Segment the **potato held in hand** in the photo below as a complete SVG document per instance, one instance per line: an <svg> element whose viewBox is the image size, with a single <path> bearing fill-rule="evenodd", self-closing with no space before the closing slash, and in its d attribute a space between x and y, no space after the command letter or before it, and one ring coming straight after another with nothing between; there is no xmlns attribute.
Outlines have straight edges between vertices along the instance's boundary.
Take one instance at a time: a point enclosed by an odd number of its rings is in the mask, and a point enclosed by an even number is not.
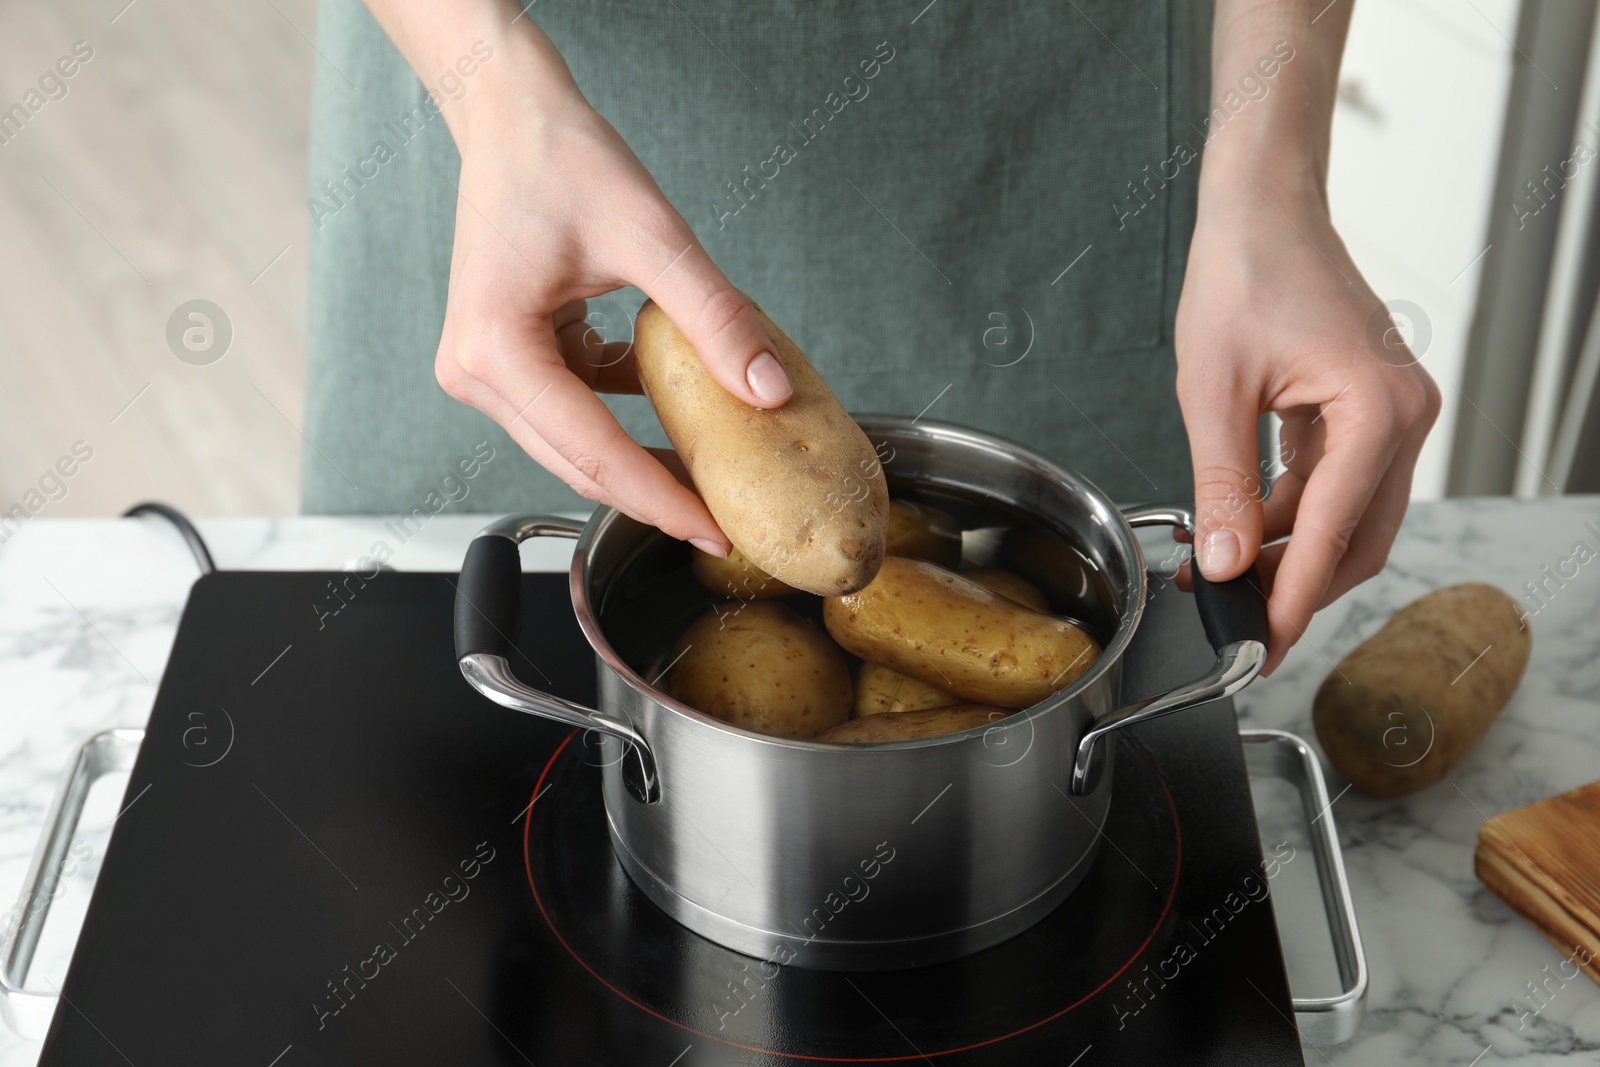
<svg viewBox="0 0 1600 1067"><path fill-rule="evenodd" d="M667 678L667 692L685 704L740 727L795 738L809 738L848 719L853 689L846 660L824 633L790 609L773 601L753 601L728 607L713 608L688 628L677 645L678 657Z"/></svg>
<svg viewBox="0 0 1600 1067"><path fill-rule="evenodd" d="M999 722L1013 713L1011 709L984 705L967 704L948 707L890 712L848 721L832 728L819 736L818 740L862 744L917 740L948 735Z"/></svg>
<svg viewBox="0 0 1600 1067"><path fill-rule="evenodd" d="M870 715L941 707L963 704L962 698L877 663L867 662L862 664L856 679L853 716L858 718Z"/></svg>
<svg viewBox="0 0 1600 1067"><path fill-rule="evenodd" d="M793 395L783 406L769 410L754 408L726 392L709 374L686 339L654 302L646 302L637 316L634 351L641 385L711 514L735 546L758 568L795 588L825 596L853 592L872 580L884 555L889 504L885 478L873 447L796 345L757 307L753 306L793 385Z"/></svg>
<svg viewBox="0 0 1600 1067"><path fill-rule="evenodd" d="M1358 791L1377 796L1398 796L1415 792L1443 780L1468 756L1512 697L1528 661L1532 638L1516 602L1501 590L1485 584L1466 583L1435 590L1401 609L1384 627L1345 657L1323 682L1315 697L1313 719L1316 733L1332 764Z"/></svg>
<svg viewBox="0 0 1600 1067"><path fill-rule="evenodd" d="M1072 624L1025 608L957 574L920 560L888 557L874 582L858 593L826 599L823 618L830 633L849 652L948 691L968 701L1018 708L1032 706L1070 683L1095 662L1101 650L1093 639Z"/></svg>

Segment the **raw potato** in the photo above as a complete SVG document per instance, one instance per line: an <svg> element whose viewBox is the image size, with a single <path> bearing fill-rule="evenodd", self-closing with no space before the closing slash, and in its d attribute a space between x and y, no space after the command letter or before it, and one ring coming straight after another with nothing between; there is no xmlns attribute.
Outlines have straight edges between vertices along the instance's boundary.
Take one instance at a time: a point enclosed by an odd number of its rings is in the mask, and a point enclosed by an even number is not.
<svg viewBox="0 0 1600 1067"><path fill-rule="evenodd" d="M810 738L848 719L853 687L845 658L825 634L783 604L768 600L714 607L686 630L675 651L680 654L668 677L667 692L687 705L740 727L793 738Z"/></svg>
<svg viewBox="0 0 1600 1067"><path fill-rule="evenodd" d="M686 339L655 303L646 301L636 319L634 347L640 383L711 514L735 546L758 568L795 588L825 596L855 592L873 579L884 556L889 507L886 482L875 450L795 344L752 302L792 383L794 394L781 408L755 409L726 392L709 374Z"/></svg>
<svg viewBox="0 0 1600 1067"><path fill-rule="evenodd" d="M735 546L724 560L694 548L691 563L691 570L698 581L708 589L720 595L742 600L760 599L793 595L798 591L759 569Z"/></svg>
<svg viewBox="0 0 1600 1067"><path fill-rule="evenodd" d="M938 508L899 500L890 500L886 548L887 555L925 559L948 568L955 568L960 561L962 549L961 528L952 515Z"/></svg>
<svg viewBox="0 0 1600 1067"><path fill-rule="evenodd" d="M981 568L960 572L961 576L1032 610L1048 614L1051 610L1048 600L1040 589L1026 579L1009 571L998 568Z"/></svg>
<svg viewBox="0 0 1600 1067"><path fill-rule="evenodd" d="M1032 706L1073 681L1096 661L1101 650L1095 641L1079 628L1057 618L1032 611L956 574L922 560L888 557L874 582L858 593L824 600L824 621L831 635L849 652L948 691L968 701L1018 708Z"/></svg>
<svg viewBox="0 0 1600 1067"><path fill-rule="evenodd" d="M1415 792L1443 780L1468 756L1512 697L1528 661L1532 639L1516 601L1499 589L1482 583L1466 583L1435 590L1401 609L1383 628L1352 651L1323 682L1314 700L1313 719L1316 733L1332 764L1357 790L1375 796L1398 796Z"/></svg>
<svg viewBox="0 0 1600 1067"><path fill-rule="evenodd" d="M964 704L948 707L890 712L851 720L834 727L819 736L818 740L862 744L916 740L947 735L998 722L1012 714L1012 709L976 704Z"/></svg>
<svg viewBox="0 0 1600 1067"><path fill-rule="evenodd" d="M859 718L869 715L934 708L963 704L962 698L877 663L864 662L856 677L853 717Z"/></svg>

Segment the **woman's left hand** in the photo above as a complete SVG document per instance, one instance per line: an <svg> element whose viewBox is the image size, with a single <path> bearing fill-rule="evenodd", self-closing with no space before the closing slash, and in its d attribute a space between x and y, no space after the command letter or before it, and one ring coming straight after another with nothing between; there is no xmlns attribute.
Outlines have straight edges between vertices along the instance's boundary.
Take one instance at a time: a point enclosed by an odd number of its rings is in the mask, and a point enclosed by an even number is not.
<svg viewBox="0 0 1600 1067"><path fill-rule="evenodd" d="M1256 561L1269 593L1270 673L1304 632L1313 613L1382 569L1407 506L1414 469L1425 437L1440 412L1440 391L1406 345L1385 307L1357 271L1332 225L1319 184L1264 186L1243 178L1205 184L1176 321L1177 391L1191 444L1196 494L1196 556L1202 573L1215 581L1235 578ZM1268 410L1282 416L1281 459L1286 467L1263 502L1263 472L1273 469L1258 456L1257 419Z"/></svg>

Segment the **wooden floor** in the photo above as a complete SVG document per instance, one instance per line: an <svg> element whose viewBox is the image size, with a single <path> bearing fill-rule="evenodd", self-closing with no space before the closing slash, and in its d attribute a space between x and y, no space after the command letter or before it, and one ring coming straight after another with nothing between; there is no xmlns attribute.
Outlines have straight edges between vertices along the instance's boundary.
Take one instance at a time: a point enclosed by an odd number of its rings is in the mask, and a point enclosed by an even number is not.
<svg viewBox="0 0 1600 1067"><path fill-rule="evenodd" d="M132 0L15 0L0 4L0 121L14 104L39 106L21 127L0 125L0 159L0 513L19 505L40 516L104 515L143 499L161 499L198 515L283 513L297 510L304 353L306 131L314 53L315 0ZM168 344L168 319L193 298L213 301L231 321L232 343L221 359L204 366L181 361ZM60 84L48 76L78 42L93 55ZM76 448L93 456L59 481L49 475Z"/></svg>

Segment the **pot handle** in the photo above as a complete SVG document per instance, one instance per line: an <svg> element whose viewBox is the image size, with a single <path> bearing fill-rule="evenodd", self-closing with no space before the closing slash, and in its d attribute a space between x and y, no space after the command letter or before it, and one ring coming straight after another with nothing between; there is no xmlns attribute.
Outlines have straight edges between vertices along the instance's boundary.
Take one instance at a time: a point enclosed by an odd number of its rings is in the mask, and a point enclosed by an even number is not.
<svg viewBox="0 0 1600 1067"><path fill-rule="evenodd" d="M647 742L631 725L574 702L533 689L515 678L508 660L517 653L515 641L520 615L521 569L518 546L529 537L548 536L578 538L584 529L580 522L550 515L517 515L498 520L485 527L470 544L461 569L454 609L454 639L456 656L463 676L478 692L502 706L582 728L597 730L622 742L630 756L623 760L623 779L631 794L643 803L655 803L661 796L655 760Z"/></svg>
<svg viewBox="0 0 1600 1067"><path fill-rule="evenodd" d="M1208 639L1218 658L1205 675L1177 689L1121 707L1100 718L1080 739L1074 759L1072 794L1086 796L1096 788L1104 771L1103 741L1112 731L1234 694L1255 678L1266 661L1268 629L1266 602L1257 568L1252 564L1240 577L1222 582L1207 581L1193 565L1191 571L1195 601ZM1195 524L1193 510L1180 506L1151 506L1124 511L1124 517L1131 527L1163 525L1180 526L1194 534Z"/></svg>

